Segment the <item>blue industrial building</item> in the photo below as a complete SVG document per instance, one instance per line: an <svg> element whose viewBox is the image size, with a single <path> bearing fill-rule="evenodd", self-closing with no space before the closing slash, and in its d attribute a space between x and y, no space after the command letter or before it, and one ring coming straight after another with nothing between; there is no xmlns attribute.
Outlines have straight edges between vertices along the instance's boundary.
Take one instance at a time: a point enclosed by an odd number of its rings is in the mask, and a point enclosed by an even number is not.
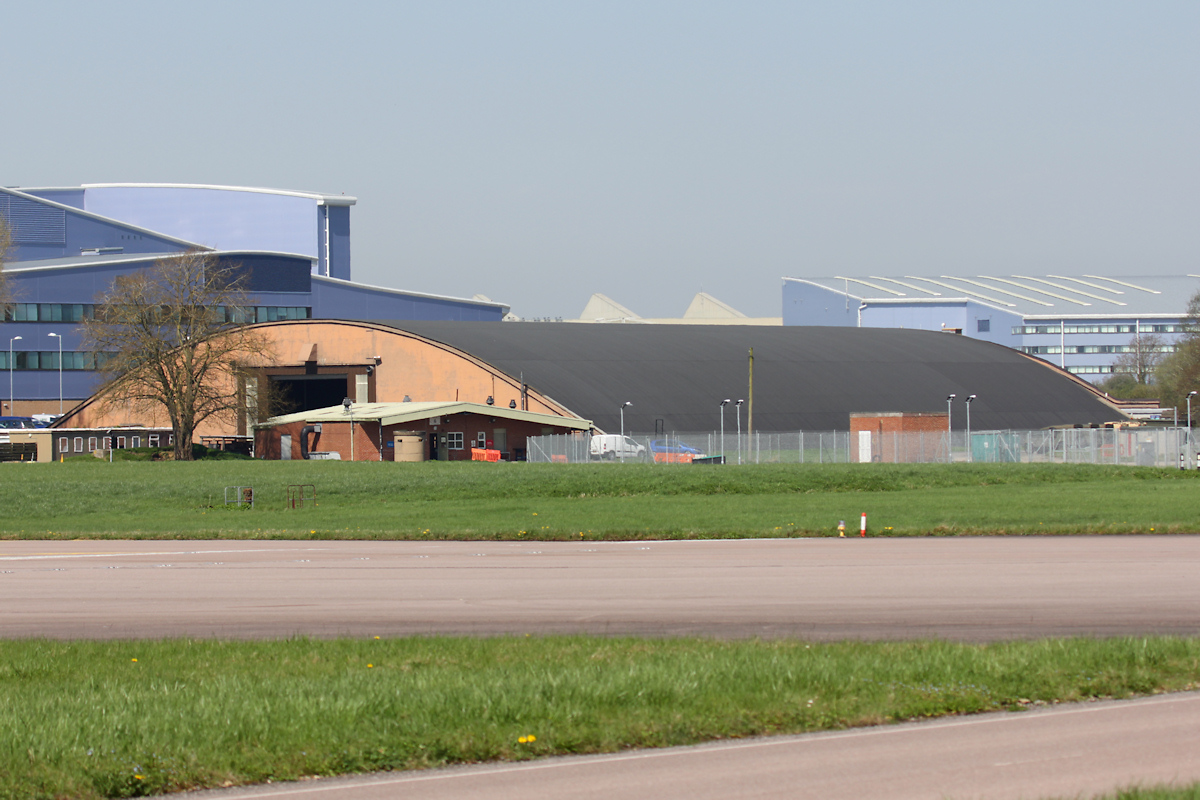
<svg viewBox="0 0 1200 800"><path fill-rule="evenodd" d="M7 255L6 272L13 302L0 329L0 366L10 379L17 413L57 413L60 398L78 400L89 396L98 385L75 324L90 313L95 296L108 289L116 277L148 268L161 256L199 248L213 251L222 262L241 265L259 322L292 319L366 319L500 321L510 309L490 301L398 291L351 281L350 210L357 200L348 196L242 187L151 184L93 184L64 188L0 188L0 214L12 229L14 246ZM9 413L10 386L3 386L4 413ZM62 350L60 392L59 346Z"/></svg>
<svg viewBox="0 0 1200 800"><path fill-rule="evenodd" d="M1100 381L1112 375L1115 360L1153 342L1145 337L1152 335L1161 340L1162 352L1171 352L1184 329L1188 301L1200 288L1200 275L1149 277L983 275L968 277L942 276L783 278L783 325L805 325L942 330L1004 345L1048 361L1087 380Z"/></svg>

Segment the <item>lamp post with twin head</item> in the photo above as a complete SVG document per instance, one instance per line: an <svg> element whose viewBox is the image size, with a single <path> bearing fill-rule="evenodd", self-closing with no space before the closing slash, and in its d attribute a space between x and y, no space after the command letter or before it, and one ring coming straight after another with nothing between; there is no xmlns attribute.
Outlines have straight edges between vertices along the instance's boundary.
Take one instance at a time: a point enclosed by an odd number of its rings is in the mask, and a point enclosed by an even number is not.
<svg viewBox="0 0 1200 800"><path fill-rule="evenodd" d="M972 402L978 395L972 394L965 398L966 408L966 440L968 461L973 463L973 453L971 447L971 436L970 411Z"/></svg>
<svg viewBox="0 0 1200 800"><path fill-rule="evenodd" d="M58 344L59 402L59 416L61 417L63 413L63 365L62 336L51 331L47 336L57 338Z"/></svg>
<svg viewBox="0 0 1200 800"><path fill-rule="evenodd" d="M725 455L724 430L724 407L732 401L728 398L721 401L720 406L720 437L721 459L721 463L724 464L726 460Z"/></svg>
<svg viewBox="0 0 1200 800"><path fill-rule="evenodd" d="M947 463L952 462L952 402L956 397L956 393L952 393L947 396Z"/></svg>
<svg viewBox="0 0 1200 800"><path fill-rule="evenodd" d="M633 405L630 401L625 401L620 407L620 426L621 430L620 447L620 460L624 461L625 445L624 409Z"/></svg>
<svg viewBox="0 0 1200 800"><path fill-rule="evenodd" d="M745 400L740 398L735 405L737 420L737 435L738 457L738 464L742 464L742 443L740 421L740 409Z"/></svg>
<svg viewBox="0 0 1200 800"><path fill-rule="evenodd" d="M15 402L13 378L14 359L13 352L13 341L20 340L24 337L18 335L10 338L9 347L9 353L8 364L10 376L10 392L9 413L15 416Z"/></svg>

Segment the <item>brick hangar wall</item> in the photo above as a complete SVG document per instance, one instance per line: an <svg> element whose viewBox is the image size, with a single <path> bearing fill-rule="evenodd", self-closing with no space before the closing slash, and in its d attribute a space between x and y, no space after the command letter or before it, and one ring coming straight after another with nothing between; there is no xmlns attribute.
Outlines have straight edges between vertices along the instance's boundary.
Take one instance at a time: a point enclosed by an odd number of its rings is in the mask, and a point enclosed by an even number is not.
<svg viewBox="0 0 1200 800"><path fill-rule="evenodd" d="M887 413L850 413L851 447L851 460L857 462L878 462L891 463L924 462L935 460L946 451L947 413L924 413L891 412Z"/></svg>

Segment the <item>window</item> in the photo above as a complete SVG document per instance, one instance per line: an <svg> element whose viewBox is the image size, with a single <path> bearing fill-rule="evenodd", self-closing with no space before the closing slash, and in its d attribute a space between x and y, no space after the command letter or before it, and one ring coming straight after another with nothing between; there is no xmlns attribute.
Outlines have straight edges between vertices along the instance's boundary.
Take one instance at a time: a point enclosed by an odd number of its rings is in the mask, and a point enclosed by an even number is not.
<svg viewBox="0 0 1200 800"><path fill-rule="evenodd" d="M141 445L141 436L131 436L131 448L139 448Z"/></svg>
<svg viewBox="0 0 1200 800"><path fill-rule="evenodd" d="M447 440L447 449L452 450L464 450L464 434L461 432L449 432L446 434Z"/></svg>
<svg viewBox="0 0 1200 800"><path fill-rule="evenodd" d="M117 439L117 449L126 449L126 437L120 435Z"/></svg>
<svg viewBox="0 0 1200 800"><path fill-rule="evenodd" d="M148 437L148 443L150 447L158 447L160 438L158 434L150 434Z"/></svg>
<svg viewBox="0 0 1200 800"><path fill-rule="evenodd" d="M103 439L102 449L107 450L111 448L111 437L105 436Z"/></svg>
<svg viewBox="0 0 1200 800"><path fill-rule="evenodd" d="M485 431L478 431L476 438L476 448L486 448L487 437Z"/></svg>
<svg viewBox="0 0 1200 800"><path fill-rule="evenodd" d="M977 319L977 332L990 332L990 319Z"/></svg>
<svg viewBox="0 0 1200 800"><path fill-rule="evenodd" d="M83 436L79 436L74 438L73 443L73 451L77 453L83 452Z"/></svg>
<svg viewBox="0 0 1200 800"><path fill-rule="evenodd" d="M69 441L67 437L60 437L59 439L58 446L59 452L62 453L69 452Z"/></svg>
<svg viewBox="0 0 1200 800"><path fill-rule="evenodd" d="M89 453L95 451L97 443L97 437L89 437L88 440L88 445L87 447Z"/></svg>

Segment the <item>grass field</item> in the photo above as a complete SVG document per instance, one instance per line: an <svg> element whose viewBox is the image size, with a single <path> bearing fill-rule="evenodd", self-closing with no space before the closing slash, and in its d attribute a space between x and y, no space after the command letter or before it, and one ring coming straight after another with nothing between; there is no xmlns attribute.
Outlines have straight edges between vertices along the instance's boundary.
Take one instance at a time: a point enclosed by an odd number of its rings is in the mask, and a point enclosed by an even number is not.
<svg viewBox="0 0 1200 800"><path fill-rule="evenodd" d="M570 638L342 640L336 641L3 642L0 658L0 777L0 798L136 796L190 787L685 743L720 738L826 729L1097 697L1114 697L1195 688L1200 681L1200 640L1159 639L1027 642L989 645L615 640ZM1200 532L1199 474L1163 469L1065 465L760 465L709 467L645 465L417 464L222 461L111 464L87 459L59 464L0 465L0 538L310 538L597 539L835 535L840 518L854 536L860 512L868 512L870 536ZM1200 796L1193 788L1125 790L1113 797L1163 800ZM313 485L318 505L285 510L286 486ZM225 489L253 485L255 509L224 506Z"/></svg>
<svg viewBox="0 0 1200 800"><path fill-rule="evenodd" d="M1200 473L1167 469L1070 465L757 465L714 467L631 464L565 465L442 463L425 464L231 461L184 463L108 463L86 459L62 464L0 464L0 484L5 496L0 538L68 538L82 536L220 538L611 538L741 537L835 535L839 519L856 532L860 513L867 512L870 535L1200 532L1200 504L1193 502ZM317 507L285 511L286 486L309 483L316 489ZM224 506L225 488L253 485L256 501L254 510Z"/></svg>
<svg viewBox="0 0 1200 800"><path fill-rule="evenodd" d="M512 637L495 639L427 638L261 642L196 641L82 642L6 641L0 661L0 798L125 797L194 787L493 760L517 760L550 754L603 752L765 734L822 730L1093 698L1107 698L1194 688L1200 680L1200 640L1167 638L1052 641L973 645L947 643L817 644L781 642Z"/></svg>

